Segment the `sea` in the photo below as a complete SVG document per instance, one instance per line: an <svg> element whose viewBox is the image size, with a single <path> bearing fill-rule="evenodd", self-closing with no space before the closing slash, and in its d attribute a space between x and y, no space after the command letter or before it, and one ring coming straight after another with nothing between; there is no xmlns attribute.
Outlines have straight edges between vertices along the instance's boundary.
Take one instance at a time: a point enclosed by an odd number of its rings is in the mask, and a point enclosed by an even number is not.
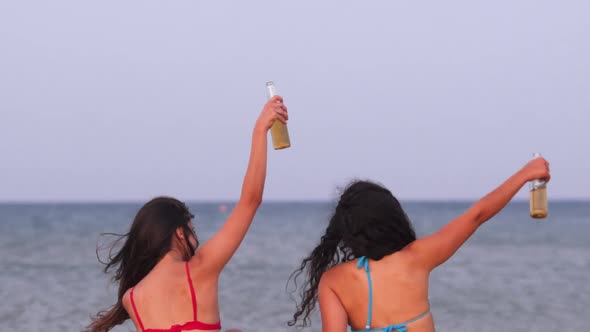
<svg viewBox="0 0 590 332"><path fill-rule="evenodd" d="M437 331L519 332L540 331L590 331L590 201L566 201L550 202L548 218L540 220L529 218L527 201L509 203L506 208L480 228L452 258L432 273L430 283L430 303ZM105 238L99 234L106 232L126 233L141 203L0 203L0 331L46 331L80 331L89 324L91 315L115 303L117 286L110 282L111 275L105 275L97 258L96 248ZM333 202L265 202L260 208L243 244L221 274L219 298L223 329L237 328L243 331L322 331L318 312L312 316L311 326L302 329L286 325L295 311L293 284L286 283L290 275L318 242L326 227L334 206ZM472 202L442 202L410 201L402 203L414 226L419 237L431 234L467 209ZM205 241L221 227L235 203L231 202L194 202L188 204L196 219L195 227L201 242ZM134 331L133 325L128 321L112 331Z"/></svg>

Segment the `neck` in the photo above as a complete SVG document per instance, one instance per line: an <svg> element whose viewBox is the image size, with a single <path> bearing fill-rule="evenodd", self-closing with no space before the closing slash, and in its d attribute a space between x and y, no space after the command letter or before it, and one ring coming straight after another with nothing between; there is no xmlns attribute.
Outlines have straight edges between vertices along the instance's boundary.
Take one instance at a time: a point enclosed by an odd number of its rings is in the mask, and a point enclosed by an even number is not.
<svg viewBox="0 0 590 332"><path fill-rule="evenodd" d="M165 264L169 262L175 262L175 263L184 261L184 256L181 251L174 248L167 253L163 257L158 264L164 263Z"/></svg>

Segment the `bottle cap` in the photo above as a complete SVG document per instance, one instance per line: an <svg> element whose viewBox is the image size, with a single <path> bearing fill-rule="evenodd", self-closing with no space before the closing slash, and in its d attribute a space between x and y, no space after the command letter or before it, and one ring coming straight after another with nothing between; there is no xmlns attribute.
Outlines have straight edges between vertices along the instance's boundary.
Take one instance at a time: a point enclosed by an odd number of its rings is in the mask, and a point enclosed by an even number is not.
<svg viewBox="0 0 590 332"><path fill-rule="evenodd" d="M546 181L540 180L541 179L538 179L531 181L531 190L539 189L541 188L545 188L546 186ZM540 158L542 153L536 152L534 153L533 154L533 159Z"/></svg>
<svg viewBox="0 0 590 332"><path fill-rule="evenodd" d="M276 95L277 94L276 90L276 86L275 86L273 81L269 81L266 83L267 97L269 99Z"/></svg>

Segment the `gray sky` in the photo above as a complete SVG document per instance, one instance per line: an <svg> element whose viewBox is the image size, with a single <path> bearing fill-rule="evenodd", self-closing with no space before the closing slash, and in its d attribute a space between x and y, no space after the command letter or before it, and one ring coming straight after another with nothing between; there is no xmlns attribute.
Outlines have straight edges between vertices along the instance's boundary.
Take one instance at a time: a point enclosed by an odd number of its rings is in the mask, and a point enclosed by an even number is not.
<svg viewBox="0 0 590 332"><path fill-rule="evenodd" d="M549 188L550 198L590 198L590 26L588 1L433 1L428 3L412 1L94 1L1 1L0 10L0 201L44 200L144 200L162 193L188 200L236 199L239 193L248 156L252 127L265 100L265 81L274 80L290 111L289 127L293 148L270 152L265 199L330 199L338 186L355 177L374 179L386 185L401 199L475 199L487 193L526 162L535 150L543 153L551 163L553 180ZM527 199L526 189L517 197Z"/></svg>

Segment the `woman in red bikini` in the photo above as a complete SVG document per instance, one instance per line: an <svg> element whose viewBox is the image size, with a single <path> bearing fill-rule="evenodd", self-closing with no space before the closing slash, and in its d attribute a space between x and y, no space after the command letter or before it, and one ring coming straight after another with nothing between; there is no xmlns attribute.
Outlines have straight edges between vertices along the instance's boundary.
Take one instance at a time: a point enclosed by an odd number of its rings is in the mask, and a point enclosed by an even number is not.
<svg viewBox="0 0 590 332"><path fill-rule="evenodd" d="M217 331L221 329L218 301L218 281L220 273L237 249L245 235L261 202L266 173L267 153L267 132L274 121L287 122L287 109L281 97L275 96L264 106L254 128L250 158L239 201L220 230L209 240L200 246L191 220L193 216L182 202L170 197L158 197L145 204L138 212L128 233L123 236L124 242L120 250L106 262L105 272L116 269L113 279L119 284L118 300L109 310L99 312L87 328L88 332L106 332L130 318L139 332Z"/></svg>

